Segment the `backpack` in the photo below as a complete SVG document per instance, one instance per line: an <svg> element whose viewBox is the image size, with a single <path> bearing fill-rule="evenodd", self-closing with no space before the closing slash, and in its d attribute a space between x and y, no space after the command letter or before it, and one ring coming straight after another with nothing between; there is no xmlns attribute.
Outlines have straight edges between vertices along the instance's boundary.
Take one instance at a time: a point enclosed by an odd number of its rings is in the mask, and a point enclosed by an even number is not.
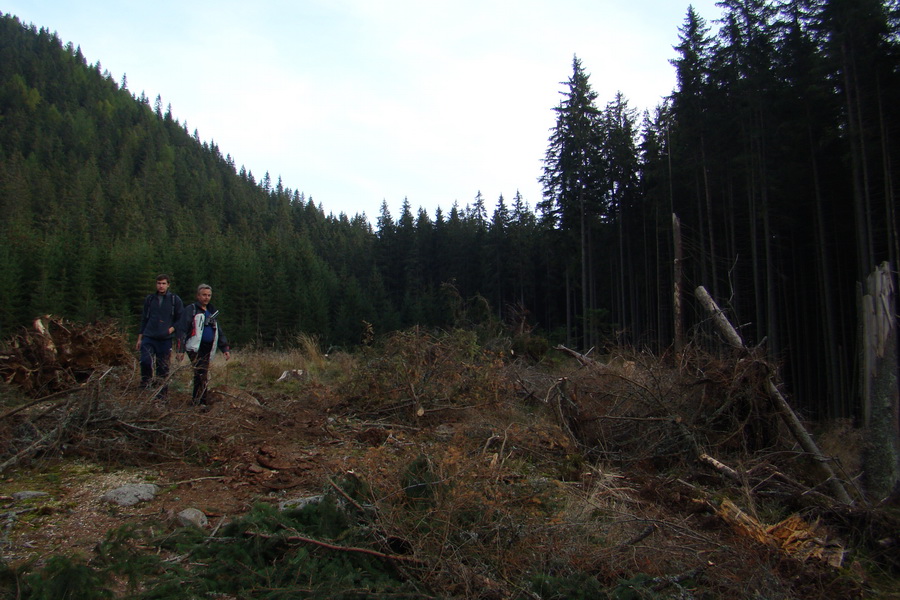
<svg viewBox="0 0 900 600"><path fill-rule="evenodd" d="M150 313L151 302L157 294L148 294L145 299L144 310L144 318L145 320L149 319ZM178 296L171 292L172 297L171 312L171 320L174 325L175 323L175 299Z"/></svg>

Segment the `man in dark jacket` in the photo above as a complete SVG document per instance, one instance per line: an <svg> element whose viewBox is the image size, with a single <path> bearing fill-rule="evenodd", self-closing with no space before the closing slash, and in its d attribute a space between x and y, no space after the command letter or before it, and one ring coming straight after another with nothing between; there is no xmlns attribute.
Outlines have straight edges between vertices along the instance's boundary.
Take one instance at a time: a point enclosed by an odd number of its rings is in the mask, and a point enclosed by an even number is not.
<svg viewBox="0 0 900 600"><path fill-rule="evenodd" d="M144 303L136 347L140 351L141 385L148 388L152 382L154 360L156 377L163 382L159 393L160 397L165 397L167 392L166 378L168 377L172 344L177 324L182 317L183 303L178 296L169 291L169 277L163 273L156 277L156 293L147 296Z"/></svg>
<svg viewBox="0 0 900 600"><path fill-rule="evenodd" d="M196 301L186 307L178 327L178 360L182 360L182 353L186 351L194 368L192 401L193 405L206 405L206 395L208 384L210 364L217 350L221 350L227 361L230 357L230 346L217 320L218 312L210 303L212 292L211 286L202 283L197 290Z"/></svg>

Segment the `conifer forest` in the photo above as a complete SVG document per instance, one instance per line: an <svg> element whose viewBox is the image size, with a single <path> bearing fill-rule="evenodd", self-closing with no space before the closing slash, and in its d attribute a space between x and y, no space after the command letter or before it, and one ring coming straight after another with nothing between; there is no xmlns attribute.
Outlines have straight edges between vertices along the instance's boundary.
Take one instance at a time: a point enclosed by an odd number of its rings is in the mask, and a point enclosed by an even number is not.
<svg viewBox="0 0 900 600"><path fill-rule="evenodd" d="M541 172L544 196L530 204L516 190L492 199L473 189L470 201L429 212L409 197L395 215L385 202L379 215L335 215L301 190L242 167L173 116L161 97L149 98L112 79L99 62L89 65L78 46L45 28L2 14L0 25L0 336L7 337L38 315L51 314L82 322L113 318L132 330L157 272L173 274L173 290L189 301L197 281L213 284L235 346L289 347L300 334L316 336L327 349L355 347L369 331L379 336L414 325L441 330L464 319L513 324L547 340L584 351L618 344L662 355L707 325L691 291L702 285L726 312L748 345L762 348L780 367L795 405L814 418L858 417L859 296L869 274L882 264L900 265L895 179L900 178L900 5L894 0L722 0L722 16L709 22L688 7L670 62L678 83L664 103L640 113L622 94L601 99L592 87L591 68L575 55L562 83ZM675 286L685 291L676 313Z"/></svg>

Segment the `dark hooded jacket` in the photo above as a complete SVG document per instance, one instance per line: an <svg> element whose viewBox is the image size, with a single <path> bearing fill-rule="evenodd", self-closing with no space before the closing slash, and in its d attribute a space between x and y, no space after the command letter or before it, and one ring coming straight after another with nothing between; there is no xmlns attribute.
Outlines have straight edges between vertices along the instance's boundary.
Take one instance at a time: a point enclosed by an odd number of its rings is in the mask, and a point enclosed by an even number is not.
<svg viewBox="0 0 900 600"><path fill-rule="evenodd" d="M178 324L182 317L183 309L183 303L179 296L167 291L160 302L159 294L151 294L146 297L143 308L139 331L144 337L160 340L170 339L175 335L168 332L171 327L178 328Z"/></svg>

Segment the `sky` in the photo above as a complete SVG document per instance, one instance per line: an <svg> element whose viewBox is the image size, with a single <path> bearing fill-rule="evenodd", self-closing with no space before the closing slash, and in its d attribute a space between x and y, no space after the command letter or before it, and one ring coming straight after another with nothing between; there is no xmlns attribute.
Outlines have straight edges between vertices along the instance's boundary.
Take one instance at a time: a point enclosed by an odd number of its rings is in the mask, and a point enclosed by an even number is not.
<svg viewBox="0 0 900 600"><path fill-rule="evenodd" d="M532 208L541 200L540 178L551 128L576 56L581 60L601 108L621 91L632 109L652 111L675 87L675 72L670 63L690 3L711 26L721 13L714 0L263 0L252 2L193 0L145 2L126 0L6 0L0 11L57 33L62 42L79 46L90 65L98 62L119 83L125 75L129 91L171 106L173 116L253 173L258 182L266 174L319 203L327 214L366 215L374 225L384 201L395 220L406 198L414 211L468 206L480 191L490 213L502 194L508 206L518 191Z"/></svg>

